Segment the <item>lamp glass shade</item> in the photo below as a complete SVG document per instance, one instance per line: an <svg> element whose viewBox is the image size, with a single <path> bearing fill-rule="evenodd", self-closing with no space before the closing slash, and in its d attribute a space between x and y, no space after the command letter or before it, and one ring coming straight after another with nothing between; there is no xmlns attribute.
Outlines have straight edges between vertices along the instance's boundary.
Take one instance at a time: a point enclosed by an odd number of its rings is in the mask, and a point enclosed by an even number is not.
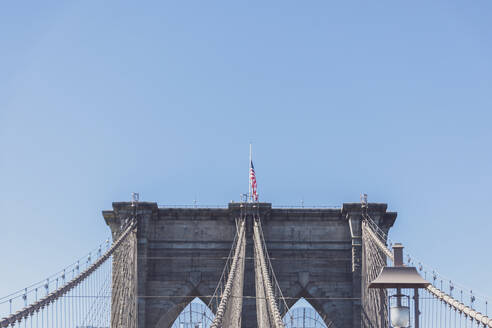
<svg viewBox="0 0 492 328"><path fill-rule="evenodd" d="M410 326L410 310L408 306L394 306L390 308L390 313L391 325L396 328L405 328Z"/></svg>
<svg viewBox="0 0 492 328"><path fill-rule="evenodd" d="M410 299L408 295L401 294L400 292L396 294L389 297L390 313L390 318L391 326L397 328L403 328L410 327Z"/></svg>

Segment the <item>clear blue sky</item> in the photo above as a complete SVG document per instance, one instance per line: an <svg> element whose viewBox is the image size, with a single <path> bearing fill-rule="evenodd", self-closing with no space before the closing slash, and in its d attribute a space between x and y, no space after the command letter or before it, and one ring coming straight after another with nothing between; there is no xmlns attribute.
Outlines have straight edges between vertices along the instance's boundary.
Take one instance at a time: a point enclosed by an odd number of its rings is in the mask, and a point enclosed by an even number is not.
<svg viewBox="0 0 492 328"><path fill-rule="evenodd" d="M131 191L139 191L143 200L167 204L191 204L196 197L200 204L225 204L247 190L248 144L252 141L261 200L284 205L331 205L359 201L360 192L368 192L370 201L385 202L399 215L391 237L456 281L492 296L491 232L492 138L492 2L488 0L448 1L173 1L165 2L103 1L0 1L0 163L1 249L0 295L19 289L65 266L110 236L100 211L111 208L111 202L129 200Z"/></svg>

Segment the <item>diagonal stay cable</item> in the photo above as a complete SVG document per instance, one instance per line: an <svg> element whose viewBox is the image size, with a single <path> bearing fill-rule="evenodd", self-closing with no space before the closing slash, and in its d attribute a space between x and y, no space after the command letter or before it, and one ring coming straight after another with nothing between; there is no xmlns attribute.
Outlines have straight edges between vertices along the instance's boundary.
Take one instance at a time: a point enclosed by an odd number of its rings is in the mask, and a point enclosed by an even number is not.
<svg viewBox="0 0 492 328"><path fill-rule="evenodd" d="M208 308L211 308L212 303L214 299L218 297L219 288L222 281L225 280L228 264L231 261L235 247L237 243L239 237L239 233L240 227L239 228L237 224L236 228L236 232L233 240L232 245L225 263L221 276L217 285L214 291L213 296L210 300L208 304L207 303Z"/></svg>
<svg viewBox="0 0 492 328"><path fill-rule="evenodd" d="M78 285L83 281L106 261L121 244L136 226L136 220L133 220L126 229L112 245L108 251L89 267L63 286L36 302L35 302L21 310L7 317L0 320L0 327L8 327L9 325L28 317L38 310L48 305L61 297Z"/></svg>
<svg viewBox="0 0 492 328"><path fill-rule="evenodd" d="M275 326L274 328L284 328L285 326L280 316L277 304L276 304L270 278L268 272L262 245L260 240L261 238L260 234L257 220L254 220L254 228L253 226L254 233L254 237L255 247L257 251L259 257L260 267L261 272L265 286L265 290L267 294L267 304Z"/></svg>
<svg viewBox="0 0 492 328"><path fill-rule="evenodd" d="M273 268L267 248L261 223L260 219L259 221L258 219L259 226L259 230L261 234L261 238L266 255L266 259L268 260L268 264L271 269L273 279L276 286L279 292L280 296L281 299L284 304L285 308L285 313L288 313L290 309L287 304L284 297L276 276L275 272Z"/></svg>
<svg viewBox="0 0 492 328"><path fill-rule="evenodd" d="M239 235L237 239L237 243L235 248L234 255L229 273L222 297L219 305L217 309L216 315L212 324L210 327L213 328L221 328L225 313L227 309L228 301L232 291L232 287L236 274L239 263L239 259L241 250L244 246L245 240L245 224L243 219L240 223Z"/></svg>

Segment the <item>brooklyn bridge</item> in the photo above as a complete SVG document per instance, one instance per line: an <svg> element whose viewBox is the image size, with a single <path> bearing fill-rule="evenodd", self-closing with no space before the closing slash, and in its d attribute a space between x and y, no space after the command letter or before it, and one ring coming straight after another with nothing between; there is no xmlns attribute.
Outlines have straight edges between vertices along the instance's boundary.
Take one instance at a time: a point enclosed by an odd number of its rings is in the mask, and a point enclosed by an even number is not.
<svg viewBox="0 0 492 328"><path fill-rule="evenodd" d="M346 203L338 208L277 208L266 202L231 202L225 207L165 207L153 202L115 202L112 209L102 213L112 235L112 241L108 240L82 258L46 279L0 299L1 312L0 327L104 327L147 328L291 327L350 328L393 327L492 327L492 319L488 317L488 300L460 287L405 251L402 245L389 240L388 234L397 217L397 213L387 211L387 204L367 202L363 197L360 203Z"/></svg>

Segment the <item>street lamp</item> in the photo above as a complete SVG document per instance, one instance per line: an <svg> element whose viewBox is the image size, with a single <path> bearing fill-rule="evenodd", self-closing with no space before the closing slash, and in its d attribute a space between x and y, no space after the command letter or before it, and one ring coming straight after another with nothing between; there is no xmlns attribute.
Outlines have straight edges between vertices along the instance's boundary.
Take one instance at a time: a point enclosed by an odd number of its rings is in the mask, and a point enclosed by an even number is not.
<svg viewBox="0 0 492 328"><path fill-rule="evenodd" d="M416 267L408 267L403 264L403 246L398 243L393 246L394 260L394 267L383 267L379 275L369 284L368 288L389 289L396 289L397 293L389 297L390 311L390 321L392 326L396 328L403 328L410 327L410 296L402 294L401 289L414 289L415 315L415 328L419 328L419 318L418 289L427 287L431 284L423 279L418 273Z"/></svg>

